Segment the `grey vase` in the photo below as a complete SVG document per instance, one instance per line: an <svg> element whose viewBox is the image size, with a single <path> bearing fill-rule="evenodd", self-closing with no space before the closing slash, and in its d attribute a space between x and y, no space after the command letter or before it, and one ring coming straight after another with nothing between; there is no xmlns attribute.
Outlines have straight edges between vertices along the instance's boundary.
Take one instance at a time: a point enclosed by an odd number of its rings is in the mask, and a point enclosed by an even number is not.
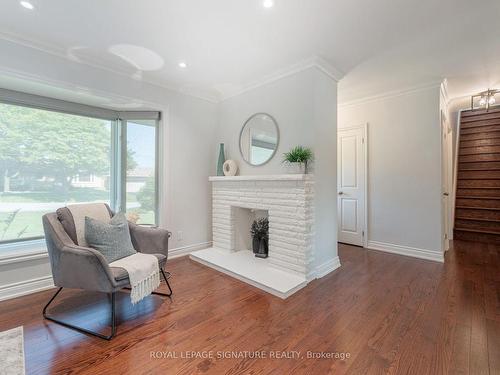
<svg viewBox="0 0 500 375"><path fill-rule="evenodd" d="M225 161L224 145L222 142L219 147L219 154L217 166L217 176L224 176L223 165Z"/></svg>

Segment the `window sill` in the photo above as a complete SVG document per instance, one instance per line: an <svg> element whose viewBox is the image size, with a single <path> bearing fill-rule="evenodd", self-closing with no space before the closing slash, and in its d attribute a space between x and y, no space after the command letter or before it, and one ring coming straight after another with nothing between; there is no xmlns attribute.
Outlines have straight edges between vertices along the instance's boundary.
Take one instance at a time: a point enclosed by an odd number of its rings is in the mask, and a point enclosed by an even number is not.
<svg viewBox="0 0 500 375"><path fill-rule="evenodd" d="M22 242L7 244L0 245L0 265L40 259L48 257L45 240L41 239L41 240L26 241Z"/></svg>

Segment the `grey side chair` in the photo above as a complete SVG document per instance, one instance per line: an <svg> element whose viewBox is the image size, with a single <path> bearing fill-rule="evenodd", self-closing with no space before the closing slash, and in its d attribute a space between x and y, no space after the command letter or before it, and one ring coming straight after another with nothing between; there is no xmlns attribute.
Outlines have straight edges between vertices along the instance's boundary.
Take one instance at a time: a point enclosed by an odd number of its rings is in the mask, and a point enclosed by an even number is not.
<svg viewBox="0 0 500 375"><path fill-rule="evenodd" d="M78 245L75 224L68 207L58 209L55 213L45 214L42 219L45 236L51 267L54 285L59 288L43 309L44 318L69 328L104 339L109 340L116 334L115 303L115 293L122 289L131 289L127 271L119 267L110 267L101 253L94 249ZM106 293L110 295L111 307L111 333L107 335L76 326L55 318L47 313L48 308L63 288L81 289L87 291L93 291ZM132 242L136 251L155 255L158 259L160 270L168 288L168 293L153 292L153 294L168 297L172 296L172 289L168 281L170 274L164 270L168 256L168 241L171 235L169 231L160 228L140 226L129 222L129 226ZM106 204L111 219L113 213Z"/></svg>

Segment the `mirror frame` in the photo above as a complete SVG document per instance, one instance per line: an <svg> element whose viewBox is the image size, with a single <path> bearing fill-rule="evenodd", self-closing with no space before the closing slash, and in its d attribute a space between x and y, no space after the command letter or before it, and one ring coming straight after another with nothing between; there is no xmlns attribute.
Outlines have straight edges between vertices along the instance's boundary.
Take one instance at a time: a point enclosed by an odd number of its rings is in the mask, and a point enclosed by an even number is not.
<svg viewBox="0 0 500 375"><path fill-rule="evenodd" d="M271 161L277 152L279 146L280 140L280 133L278 124L275 118L271 115L267 113L263 112L258 112L250 116L244 123L240 131L238 141L239 148L242 159L249 165L253 167L257 167L262 166L266 164ZM258 164L252 164L245 159L241 145L241 140L243 132L246 126L251 120L260 115L264 115L268 117L272 120L274 124L276 129L277 137L276 147L271 155L265 162Z"/></svg>

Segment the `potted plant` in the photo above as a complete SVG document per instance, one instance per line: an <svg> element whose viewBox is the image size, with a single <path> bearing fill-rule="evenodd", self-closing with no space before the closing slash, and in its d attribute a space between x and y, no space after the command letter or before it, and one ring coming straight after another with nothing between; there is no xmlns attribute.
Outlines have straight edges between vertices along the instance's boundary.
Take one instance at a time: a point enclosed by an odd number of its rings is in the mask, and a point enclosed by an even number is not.
<svg viewBox="0 0 500 375"><path fill-rule="evenodd" d="M264 258L268 258L268 250L269 228L269 223L268 218L259 218L261 219L254 220L251 227L252 243L253 251L256 257Z"/></svg>
<svg viewBox="0 0 500 375"><path fill-rule="evenodd" d="M288 152L284 153L284 157L283 162L287 164L291 173L302 174L307 174L308 163L312 161L314 157L311 149L307 147L299 146L294 147Z"/></svg>

